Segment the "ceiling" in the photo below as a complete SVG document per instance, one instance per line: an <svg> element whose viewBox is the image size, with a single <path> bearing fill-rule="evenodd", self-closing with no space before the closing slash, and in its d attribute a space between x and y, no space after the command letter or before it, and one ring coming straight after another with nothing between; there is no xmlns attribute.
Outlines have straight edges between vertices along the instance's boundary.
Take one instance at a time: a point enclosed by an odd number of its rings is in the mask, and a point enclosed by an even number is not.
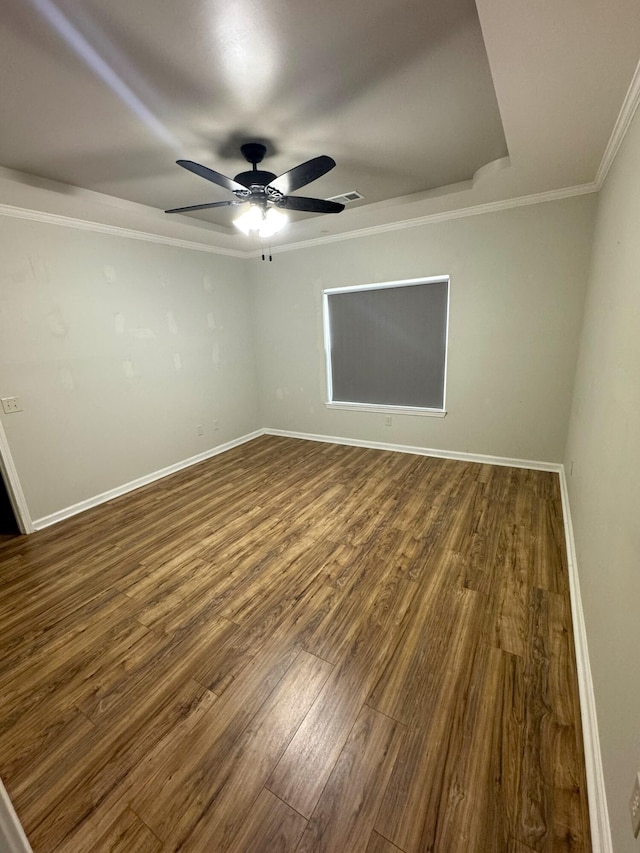
<svg viewBox="0 0 640 853"><path fill-rule="evenodd" d="M278 239L282 243L313 239L479 204L592 184L640 56L640 19L636 0L379 0L183 0L179 3L135 0L4 0L0 45L0 203L171 236L245 253L256 244L233 228L230 209L166 216L164 208L230 199L228 192L174 165L177 158L195 160L232 177L246 168L238 148L243 141L256 140L267 144L266 169L279 174L316 155L328 154L338 162L336 168L297 194L328 198L355 189L365 197L339 215L298 214Z"/></svg>

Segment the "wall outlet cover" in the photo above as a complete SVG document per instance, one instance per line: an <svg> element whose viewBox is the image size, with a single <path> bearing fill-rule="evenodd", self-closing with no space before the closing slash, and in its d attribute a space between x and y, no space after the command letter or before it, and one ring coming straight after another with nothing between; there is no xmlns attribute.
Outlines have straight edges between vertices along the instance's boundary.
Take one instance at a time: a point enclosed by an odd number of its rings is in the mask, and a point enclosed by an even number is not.
<svg viewBox="0 0 640 853"><path fill-rule="evenodd" d="M18 398L16 397L8 397L6 398L2 398L2 407L5 414L8 414L22 411L22 407Z"/></svg>

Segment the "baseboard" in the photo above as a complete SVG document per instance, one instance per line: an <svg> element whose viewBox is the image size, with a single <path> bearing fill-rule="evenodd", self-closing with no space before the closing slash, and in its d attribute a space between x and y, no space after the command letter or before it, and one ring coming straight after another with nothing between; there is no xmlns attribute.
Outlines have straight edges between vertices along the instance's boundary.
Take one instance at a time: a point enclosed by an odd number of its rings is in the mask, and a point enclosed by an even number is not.
<svg viewBox="0 0 640 853"><path fill-rule="evenodd" d="M426 448L421 447L305 433L266 428L262 428L204 452L139 478L33 521L33 530L40 530L127 493L210 458L266 434L322 442L362 447L480 463L555 472L559 472L562 466L556 463L552 463Z"/></svg>
<svg viewBox="0 0 640 853"><path fill-rule="evenodd" d="M263 434L309 440L319 442L338 444L405 453L486 464L546 471L557 473L561 471L562 465L558 463L545 462L454 451L420 447L331 436L303 433L278 429L266 428L262 430Z"/></svg>
<svg viewBox="0 0 640 853"><path fill-rule="evenodd" d="M217 446L204 452L141 477L46 516L33 521L34 530L40 530L101 504L172 474L213 457L254 439L264 434L264 430L257 430L251 433Z"/></svg>
<svg viewBox="0 0 640 853"><path fill-rule="evenodd" d="M0 779L0 849L5 853L32 853L32 849L30 845L4 786Z"/></svg>
<svg viewBox="0 0 640 853"><path fill-rule="evenodd" d="M563 466L560 472L560 478L570 589L571 605L583 734L592 844L593 853L613 853L612 842L601 754L594 691L590 665L585 624L581 598L574 536L570 510L566 473Z"/></svg>
<svg viewBox="0 0 640 853"><path fill-rule="evenodd" d="M362 447L480 463L554 472L560 472L562 465L554 463L493 456L371 441L267 428L262 428L197 455L154 472L33 521L33 530L40 530L148 484L266 434L322 442Z"/></svg>

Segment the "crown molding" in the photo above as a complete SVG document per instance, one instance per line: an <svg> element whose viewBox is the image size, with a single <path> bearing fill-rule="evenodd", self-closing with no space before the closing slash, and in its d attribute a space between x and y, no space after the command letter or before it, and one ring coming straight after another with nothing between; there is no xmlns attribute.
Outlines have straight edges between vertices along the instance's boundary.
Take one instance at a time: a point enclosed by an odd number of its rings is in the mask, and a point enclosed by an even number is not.
<svg viewBox="0 0 640 853"><path fill-rule="evenodd" d="M280 245L271 250L272 254L303 249L322 244L337 242L451 220L553 201L599 191L600 187L596 182L566 188L476 205L350 231L343 233ZM198 251L246 259L260 257L262 249L255 249L247 251L218 247L207 244L97 222L69 217L63 215L0 204L0 215L106 234Z"/></svg>
<svg viewBox="0 0 640 853"><path fill-rule="evenodd" d="M317 245L337 242L394 231L456 219L558 200L575 196L597 192L600 187L592 182L571 187L471 206L404 220L358 229L352 231L272 247L271 254L307 248ZM259 257L263 250L253 250L245 254L249 257Z"/></svg>
<svg viewBox="0 0 640 853"><path fill-rule="evenodd" d="M598 190L600 190L614 161L640 103L640 61L636 68L605 150L596 175L595 182Z"/></svg>
<svg viewBox="0 0 640 853"><path fill-rule="evenodd" d="M600 164L595 181L584 184L460 208L358 229L342 233L282 244L272 248L271 253L275 254L343 241L478 215L549 202L596 192L600 190L640 103L640 66L639 62ZM52 224L198 251L245 259L261 257L262 249L241 250L219 247L208 244L142 231L30 209L0 204L0 215Z"/></svg>
<svg viewBox="0 0 640 853"><path fill-rule="evenodd" d="M239 250L218 247L208 244L171 237L97 222L69 217L63 215L0 204L0 215L78 229L88 231L133 239L187 249L240 258L247 257L247 253Z"/></svg>

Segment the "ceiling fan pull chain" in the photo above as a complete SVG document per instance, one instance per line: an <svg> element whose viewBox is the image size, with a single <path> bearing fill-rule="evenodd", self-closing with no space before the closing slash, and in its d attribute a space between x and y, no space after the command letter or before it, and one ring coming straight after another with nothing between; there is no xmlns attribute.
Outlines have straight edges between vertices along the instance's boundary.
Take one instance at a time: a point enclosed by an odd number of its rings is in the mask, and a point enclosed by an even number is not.
<svg viewBox="0 0 640 853"><path fill-rule="evenodd" d="M264 239L261 239L261 255L262 261L267 261L267 253L269 262L272 262L273 258L272 257L272 246L270 240L267 248L265 248L265 244Z"/></svg>

